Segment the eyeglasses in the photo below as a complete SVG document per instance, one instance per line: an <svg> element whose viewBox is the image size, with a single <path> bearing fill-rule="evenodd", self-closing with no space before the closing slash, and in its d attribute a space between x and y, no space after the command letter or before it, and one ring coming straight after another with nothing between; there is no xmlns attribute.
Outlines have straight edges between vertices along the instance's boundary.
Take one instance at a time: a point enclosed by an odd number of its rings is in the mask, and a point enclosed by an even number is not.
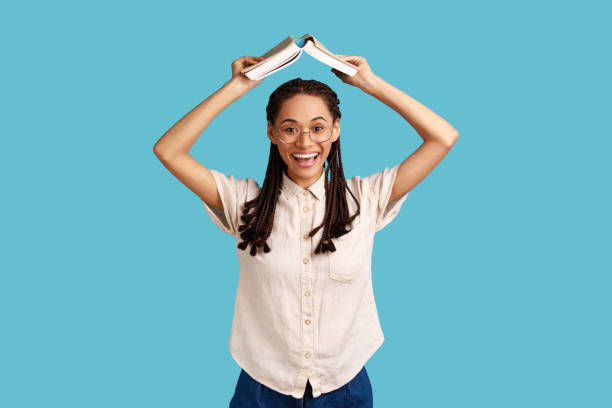
<svg viewBox="0 0 612 408"><path fill-rule="evenodd" d="M307 131L312 141L318 143L326 142L331 138L334 129L330 126L326 124L315 124ZM278 138L283 142L289 144L295 143L299 138L302 132L302 130L296 126L291 124L287 124L279 128L275 128Z"/></svg>

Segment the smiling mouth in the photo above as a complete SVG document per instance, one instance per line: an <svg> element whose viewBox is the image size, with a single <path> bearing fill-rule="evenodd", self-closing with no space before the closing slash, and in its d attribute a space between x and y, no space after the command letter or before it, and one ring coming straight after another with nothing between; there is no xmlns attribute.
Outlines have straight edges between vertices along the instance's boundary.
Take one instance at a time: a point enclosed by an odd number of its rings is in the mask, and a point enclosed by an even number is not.
<svg viewBox="0 0 612 408"><path fill-rule="evenodd" d="M292 157L296 162L296 163L302 167L310 167L315 164L318 160L320 156L320 153L316 153L316 155L308 154L309 155L298 154L297 156L294 154L291 155Z"/></svg>

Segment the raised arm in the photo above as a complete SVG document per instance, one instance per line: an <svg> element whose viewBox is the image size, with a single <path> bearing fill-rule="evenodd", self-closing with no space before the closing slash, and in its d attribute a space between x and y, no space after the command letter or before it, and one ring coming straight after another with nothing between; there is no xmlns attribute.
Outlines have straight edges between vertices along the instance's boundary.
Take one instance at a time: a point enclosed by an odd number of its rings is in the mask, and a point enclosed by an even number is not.
<svg viewBox="0 0 612 408"><path fill-rule="evenodd" d="M232 70L232 78L219 89L194 108L171 127L155 144L153 149L155 154L167 169L187 187L207 203L223 210L221 200L211 171L188 154L191 148L199 136L219 113L262 81L252 81L239 72L243 68L261 61L262 57L256 57L244 56L234 61L231 66Z"/></svg>
<svg viewBox="0 0 612 408"><path fill-rule="evenodd" d="M444 157L452 147L459 135L457 130L442 118L415 99L385 81L373 73L364 57L350 55L337 55L337 56L358 67L359 71L353 78L334 69L331 70L344 82L358 87L367 93L375 97L398 113L414 128L425 142L405 159L399 166L389 201L391 202L409 191L424 179Z"/></svg>

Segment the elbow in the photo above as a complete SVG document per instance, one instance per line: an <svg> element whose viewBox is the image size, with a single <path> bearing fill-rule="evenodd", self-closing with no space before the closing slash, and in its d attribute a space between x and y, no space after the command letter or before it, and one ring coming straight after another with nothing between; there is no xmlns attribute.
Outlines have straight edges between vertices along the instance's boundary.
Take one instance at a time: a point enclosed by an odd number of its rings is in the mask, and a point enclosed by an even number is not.
<svg viewBox="0 0 612 408"><path fill-rule="evenodd" d="M156 143L153 148L153 151L155 155L159 160L163 162L166 159L163 159L167 156L160 147L157 143Z"/></svg>
<svg viewBox="0 0 612 408"><path fill-rule="evenodd" d="M167 148L162 148L156 144L153 149L155 155L162 163L166 163L174 159L175 157L180 156L184 154L189 154L188 151L183 153L182 151L172 151Z"/></svg>
<svg viewBox="0 0 612 408"><path fill-rule="evenodd" d="M160 148L159 147L157 143L153 146L153 151L155 155L159 158L161 154Z"/></svg>
<svg viewBox="0 0 612 408"><path fill-rule="evenodd" d="M457 140L459 135L458 131L454 131L450 136L445 139L447 147L451 148L455 143Z"/></svg>

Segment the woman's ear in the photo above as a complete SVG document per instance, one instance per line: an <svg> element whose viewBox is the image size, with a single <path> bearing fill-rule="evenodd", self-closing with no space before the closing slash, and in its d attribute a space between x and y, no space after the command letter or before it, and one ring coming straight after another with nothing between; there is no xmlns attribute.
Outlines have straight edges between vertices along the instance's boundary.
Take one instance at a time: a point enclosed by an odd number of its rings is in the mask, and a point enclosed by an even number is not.
<svg viewBox="0 0 612 408"><path fill-rule="evenodd" d="M273 127L272 123L268 120L267 129L267 135L272 144L276 144L276 142L273 133Z"/></svg>
<svg viewBox="0 0 612 408"><path fill-rule="evenodd" d="M334 142L339 139L340 131L339 120L337 119L334 123L332 139L332 142Z"/></svg>

